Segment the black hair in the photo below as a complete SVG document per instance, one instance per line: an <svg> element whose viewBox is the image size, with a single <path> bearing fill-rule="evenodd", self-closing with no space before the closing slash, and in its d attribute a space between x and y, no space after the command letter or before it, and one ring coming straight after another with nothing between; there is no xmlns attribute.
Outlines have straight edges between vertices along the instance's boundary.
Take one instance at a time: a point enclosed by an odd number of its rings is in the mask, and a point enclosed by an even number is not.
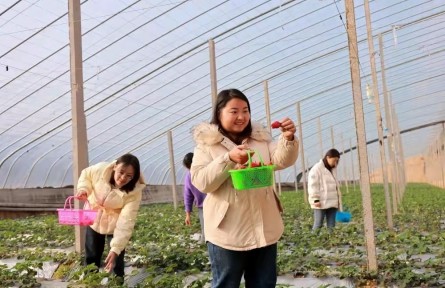
<svg viewBox="0 0 445 288"><path fill-rule="evenodd" d="M247 102L248 111L251 115L250 103L246 96L240 91L236 89L221 90L217 96L215 107L213 113L211 123L217 125L220 132L224 135L228 137L237 144L241 144L239 143L246 138L251 136L252 130L251 120L249 118L249 122L245 129L238 135L237 134L237 139L232 139L223 128L220 121L220 115L221 111L227 104L231 100L235 98Z"/></svg>
<svg viewBox="0 0 445 288"><path fill-rule="evenodd" d="M123 155L116 159L116 165L123 164L125 168L126 167L128 166L132 166L134 170L134 174L131 180L126 184L119 189L122 190L126 192L127 193L131 192L135 187L140 177L140 165L139 161L137 157L129 153ZM111 176L110 183L115 186L114 173L114 169L113 172Z"/></svg>
<svg viewBox="0 0 445 288"><path fill-rule="evenodd" d="M337 157L340 158L340 152L337 150L333 148L333 149L328 150L325 155L324 158L331 157L329 158L333 158Z"/></svg>
<svg viewBox="0 0 445 288"><path fill-rule="evenodd" d="M333 158L337 157L340 158L340 154L338 150L334 149L329 149L331 150L328 150L322 160L324 164L325 167L330 171L332 171L333 167L330 166L327 160L327 157Z"/></svg>
<svg viewBox="0 0 445 288"><path fill-rule="evenodd" d="M192 161L194 154L195 153L190 152L188 153L184 156L183 163L183 165L188 169L192 168L191 167Z"/></svg>

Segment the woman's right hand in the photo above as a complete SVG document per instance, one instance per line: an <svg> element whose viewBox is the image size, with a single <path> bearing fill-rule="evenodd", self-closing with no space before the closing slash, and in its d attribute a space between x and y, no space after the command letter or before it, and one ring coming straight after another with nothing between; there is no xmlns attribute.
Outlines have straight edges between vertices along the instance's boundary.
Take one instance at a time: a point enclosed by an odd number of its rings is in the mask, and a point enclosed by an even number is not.
<svg viewBox="0 0 445 288"><path fill-rule="evenodd" d="M76 195L75 197L80 200L85 201L87 200L88 195L87 191L83 190L79 190Z"/></svg>
<svg viewBox="0 0 445 288"><path fill-rule="evenodd" d="M191 226L191 220L190 213L188 212L186 212L185 225L190 226Z"/></svg>
<svg viewBox="0 0 445 288"><path fill-rule="evenodd" d="M230 160L234 162L239 164L243 164L247 162L248 160L248 154L246 153L250 153L250 156L253 156L254 152L253 151L249 151L247 145L238 145L230 151L229 152L229 156Z"/></svg>

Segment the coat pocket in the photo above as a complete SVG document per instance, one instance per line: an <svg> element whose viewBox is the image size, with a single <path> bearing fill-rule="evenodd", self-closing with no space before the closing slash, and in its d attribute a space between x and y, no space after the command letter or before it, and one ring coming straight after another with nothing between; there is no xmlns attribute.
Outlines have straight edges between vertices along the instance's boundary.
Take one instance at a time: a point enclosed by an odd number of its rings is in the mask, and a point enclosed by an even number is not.
<svg viewBox="0 0 445 288"><path fill-rule="evenodd" d="M227 211L229 207L229 202L228 202L224 200L223 201L219 200L212 203L209 205L204 205L204 214L205 224L206 226L208 222L209 227L218 228L221 224L226 215Z"/></svg>
<svg viewBox="0 0 445 288"><path fill-rule="evenodd" d="M284 211L280 200L276 194L274 190L272 190L272 192L274 196L278 209L280 213L284 213L282 212Z"/></svg>

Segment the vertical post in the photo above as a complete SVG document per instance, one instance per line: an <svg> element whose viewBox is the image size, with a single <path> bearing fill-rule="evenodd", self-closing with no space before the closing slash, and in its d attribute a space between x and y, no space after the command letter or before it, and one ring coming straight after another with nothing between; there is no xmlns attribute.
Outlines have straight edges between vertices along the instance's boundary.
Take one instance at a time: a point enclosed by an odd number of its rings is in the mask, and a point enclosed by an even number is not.
<svg viewBox="0 0 445 288"><path fill-rule="evenodd" d="M395 192L396 190L398 204L400 205L402 200L401 196L400 181L400 177L401 173L400 172L399 153L398 149L396 131L395 126L394 111L392 107L391 93L389 90L388 94L388 98L390 114L390 118L392 129L391 133L392 137L392 147L394 155L394 164L395 170L394 168L395 173L394 177L395 187Z"/></svg>
<svg viewBox="0 0 445 288"><path fill-rule="evenodd" d="M304 199L305 203L308 203L308 197L306 181L306 167L308 167L305 163L304 144L302 128L302 119L301 115L300 102L297 102L296 105L298 124L299 139L300 145L300 152L301 158L300 156L301 161L302 171L302 179L304 194Z"/></svg>
<svg viewBox="0 0 445 288"><path fill-rule="evenodd" d="M348 38L348 44L350 60L351 79L353 95L354 109L359 159L360 180L362 192L362 198L364 226L364 233L365 231L368 270L373 271L377 271L377 263L375 242L374 227L371 200L369 177L369 172L367 160L366 132L365 128L361 87L361 83L359 66L357 38L355 21L354 0L345 0L346 23Z"/></svg>
<svg viewBox="0 0 445 288"><path fill-rule="evenodd" d="M320 147L321 159L323 158L324 154L323 145L322 136L321 121L319 116L318 119L318 127L319 143Z"/></svg>
<svg viewBox="0 0 445 288"><path fill-rule="evenodd" d="M368 165L370 172L370 183L373 184L377 181L376 180L373 162L373 156L371 151L370 153L368 153L369 158L368 159Z"/></svg>
<svg viewBox="0 0 445 288"><path fill-rule="evenodd" d="M350 153L351 164L351 168L353 184L353 190L355 193L356 187L355 173L354 162L353 149L352 145L352 141L353 140L349 139Z"/></svg>
<svg viewBox="0 0 445 288"><path fill-rule="evenodd" d="M172 192L174 208L176 210L178 205L177 201L176 186L176 175L174 157L174 153L172 137L172 132L170 129L167 134L168 136L168 142L170 158L170 163L172 179Z"/></svg>
<svg viewBox="0 0 445 288"><path fill-rule="evenodd" d="M394 122L394 129L395 133L396 145L399 157L399 188L401 196L401 200L403 197L405 191L406 181L405 162L404 157L403 148L400 131L398 121L398 117L393 104L392 106L392 114ZM391 101L391 96L390 99Z"/></svg>
<svg viewBox="0 0 445 288"><path fill-rule="evenodd" d="M212 102L212 106L214 110L215 108L217 96L217 84L216 65L215 48L215 44L213 39L208 40L209 50L209 54L210 72L211 88Z"/></svg>
<svg viewBox="0 0 445 288"><path fill-rule="evenodd" d="M445 122L442 122L442 135L440 143L440 150L442 154L442 163L441 167L442 173L442 188L444 188L445 189L445 151L443 148L445 145Z"/></svg>
<svg viewBox="0 0 445 288"><path fill-rule="evenodd" d="M270 134L272 135L271 123L270 108L269 91L268 86L268 82L269 81L265 80L263 81L264 93L265 104L266 118L267 126ZM278 190L278 194L281 195L281 186L280 175L280 171L275 171L274 176L278 176L278 177L274 177L274 182L275 190L277 190L277 185L278 184ZM278 178L278 182L279 183L277 183L276 178Z"/></svg>
<svg viewBox="0 0 445 288"><path fill-rule="evenodd" d="M263 81L264 92L265 104L266 118L267 126L269 130L270 133L271 131L271 122L270 109L269 92L268 85L268 81L266 80Z"/></svg>
<svg viewBox="0 0 445 288"><path fill-rule="evenodd" d="M372 78L372 92L374 97L375 110L378 135L378 140L382 173L382 177L384 189L385 201L386 205L387 223L389 229L393 230L393 224L391 204L390 194L389 189L387 175L387 167L385 151L383 139L383 131L382 118L380 108L380 98L378 88L378 82L376 70L375 59L374 47L371 24L371 18L369 8L369 0L365 0L364 4L365 8L366 23L367 29L367 36L369 53L371 70Z"/></svg>
<svg viewBox="0 0 445 288"><path fill-rule="evenodd" d="M331 139L331 147L334 148L335 148L334 132L333 127L333 126L330 127Z"/></svg>
<svg viewBox="0 0 445 288"><path fill-rule="evenodd" d="M83 80L82 49L81 22L80 0L69 0L68 4L69 14L69 28L70 50L70 72L71 82L72 124L73 150L73 176L74 194L76 193L78 178L82 170L88 166L88 150L86 126L86 122L84 110ZM82 252L84 247L85 235L85 227L75 225L75 248L76 252ZM75 200L75 208L80 209L79 203Z"/></svg>
<svg viewBox="0 0 445 288"><path fill-rule="evenodd" d="M349 193L349 189L348 178L346 165L347 164L343 163L343 176L344 184L346 187L346 192ZM345 157L345 148L343 134L341 134L342 152L342 156Z"/></svg>
<svg viewBox="0 0 445 288"><path fill-rule="evenodd" d="M391 121L389 100L387 87L384 60L383 40L382 35L383 34L379 34L379 51L381 67L382 86L383 90L385 115L385 119L388 131L387 133L387 137L388 151L390 155L391 163L391 185L392 189L391 190L392 194L393 214L398 214L398 199L396 190L395 185L395 161L394 152L392 148L392 125Z"/></svg>
<svg viewBox="0 0 445 288"><path fill-rule="evenodd" d="M398 116L396 110L395 112L395 108L393 108L396 121L396 126L398 138L399 142L398 140L399 147L398 147L400 155L401 160L402 174L402 184L403 186L402 195L404 194L406 185L406 169L404 153L403 144L400 131L399 124Z"/></svg>

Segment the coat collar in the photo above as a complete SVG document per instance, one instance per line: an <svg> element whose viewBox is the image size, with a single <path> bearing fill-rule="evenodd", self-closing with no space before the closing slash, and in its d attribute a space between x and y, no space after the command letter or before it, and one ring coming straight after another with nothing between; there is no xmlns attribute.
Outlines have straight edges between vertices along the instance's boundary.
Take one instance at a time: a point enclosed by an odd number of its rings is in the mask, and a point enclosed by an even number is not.
<svg viewBox="0 0 445 288"><path fill-rule="evenodd" d="M218 129L217 125L208 123L201 123L193 128L193 137L196 143L207 146L211 146L220 143L227 148L231 146L236 145L226 137L221 134ZM259 141L271 142L272 138L270 133L266 127L261 124L257 122L252 122L252 133L250 137L252 139Z"/></svg>

